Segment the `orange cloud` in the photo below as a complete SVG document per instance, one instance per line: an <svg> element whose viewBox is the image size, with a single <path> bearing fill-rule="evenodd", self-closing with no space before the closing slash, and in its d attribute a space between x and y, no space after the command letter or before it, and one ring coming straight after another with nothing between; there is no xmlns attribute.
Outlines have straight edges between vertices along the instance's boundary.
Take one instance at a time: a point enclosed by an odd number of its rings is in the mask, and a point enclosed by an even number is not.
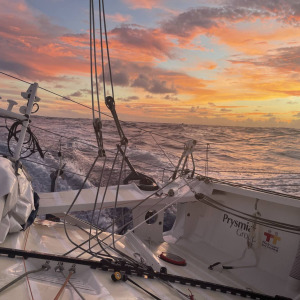
<svg viewBox="0 0 300 300"><path fill-rule="evenodd" d="M162 1L160 0L123 0L126 4L130 5L131 8L135 9L142 8L147 9L151 9L156 6Z"/></svg>
<svg viewBox="0 0 300 300"><path fill-rule="evenodd" d="M114 13L116 14L112 15L107 14L106 17L107 19L112 21L114 22L121 23L130 21L133 18L129 15L123 15L119 13Z"/></svg>

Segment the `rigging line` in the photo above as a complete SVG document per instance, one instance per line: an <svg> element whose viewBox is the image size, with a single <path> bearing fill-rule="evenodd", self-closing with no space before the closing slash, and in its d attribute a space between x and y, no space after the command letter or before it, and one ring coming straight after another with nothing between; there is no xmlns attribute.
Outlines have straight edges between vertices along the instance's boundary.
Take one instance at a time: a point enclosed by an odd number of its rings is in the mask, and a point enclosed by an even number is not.
<svg viewBox="0 0 300 300"><path fill-rule="evenodd" d="M90 230L89 234L91 237L91 233L93 225L94 216L96 208L96 205L98 201L98 197L102 180L105 167L107 159L106 155L105 158L105 159L103 164L99 181L99 185L98 185L93 208L92 213L90 225ZM89 242L89 250L91 249L90 240ZM108 255L109 255L109 253L105 251Z"/></svg>
<svg viewBox="0 0 300 300"><path fill-rule="evenodd" d="M68 275L63 285L60 289L59 291L54 299L54 300L58 300L60 296L65 288L67 284L68 283L69 283L71 277L75 272L74 267L75 269L74 264L73 266L70 270Z"/></svg>
<svg viewBox="0 0 300 300"><path fill-rule="evenodd" d="M68 282L76 292L81 299L84 300L85 300L85 299L78 290L73 284L70 279L69 282ZM63 275L65 279L67 278L65 274L64 275L63 271L60 271L62 275Z"/></svg>
<svg viewBox="0 0 300 300"><path fill-rule="evenodd" d="M229 182L214 178L207 177L210 178L208 179L215 183L220 183L227 184L234 187L242 187L247 188L251 190L267 193L271 195L274 195L288 197L292 199L300 200L300 197L287 194L281 193L274 191L267 190L259 188L257 188L250 186L244 185L242 184Z"/></svg>
<svg viewBox="0 0 300 300"><path fill-rule="evenodd" d="M138 263L134 260L134 259L117 249L110 247L110 251L111 250L122 256L127 258L136 264ZM84 252L80 255L77 256L77 258L81 256L82 254L86 253L91 255L92 256L88 259L93 259L91 258L95 257L95 256L91 250ZM89 232L77 224L76 225L76 226L88 235L90 236ZM115 257L110 254L106 256L108 256L115 260L117 260L121 257ZM77 220L77 218L69 216L70 217L75 220ZM97 227L93 226L94 229L97 229L95 228ZM103 244L107 245L104 241ZM103 253L102 256L105 256ZM81 219L80 222L82 222Z"/></svg>
<svg viewBox="0 0 300 300"><path fill-rule="evenodd" d="M279 175L283 174L292 175L300 175L300 173L298 172L281 172L263 171L256 171L250 170L252 171L242 170L243 171L237 170L217 170L215 169L211 170L210 168L210 173L241 173L258 174L270 174Z"/></svg>
<svg viewBox="0 0 300 300"><path fill-rule="evenodd" d="M265 177L261 178L222 178L222 180L231 181L229 180L238 181L245 181L250 180L248 181L265 180L285 180L296 179L300 179L299 177L280 177L268 178ZM276 185L277 187L277 184Z"/></svg>
<svg viewBox="0 0 300 300"><path fill-rule="evenodd" d="M62 137L69 140L73 140L73 138L68 137L45 129L34 125L31 125L31 126L47 132L51 133L60 137ZM173 169L168 169L160 167L161 166L151 164L142 160L137 159L132 156L129 156L127 157L137 161L142 162L151 166L156 167L167 170L173 172ZM96 148L98 148L97 146L83 141L77 138L76 139L75 141L82 144ZM106 152L116 153L113 150L106 149ZM180 158L174 155L176 159L178 159ZM137 148L136 148L138 150L142 150ZM150 134L152 134L151 132Z"/></svg>
<svg viewBox="0 0 300 300"><path fill-rule="evenodd" d="M163 169L168 171L173 172L173 170L171 169L167 169L167 168L152 164L143 160L141 160L137 159L132 156L128 156L128 158L130 158L134 160L139 162L143 162L145 164L149 165L153 167L160 168L162 171ZM64 138L68 140L72 140L74 139L69 137L53 132L35 125L32 125L30 126L52 134L61 137L59 138ZM96 148L98 148L97 146L83 141L77 138L76 139L75 141L82 144ZM114 151L109 149L105 151L108 152L114 153ZM175 157L179 159L177 156ZM81 175L79 176L83 176L85 175ZM298 173L299 174L300 176L300 173ZM75 172L74 174L76 174ZM77 175L79 175L78 173Z"/></svg>
<svg viewBox="0 0 300 300"><path fill-rule="evenodd" d="M120 227L119 229L122 230L124 228L125 228L130 224L134 222L134 221L142 216L144 216L147 211L153 208L158 204L167 198L167 196L163 197L165 198L158 199L158 201L154 204L141 213L133 219L129 221L125 224ZM104 241L113 235L112 234L111 232L110 234L105 237L100 241L105 244ZM112 226L112 224L110 224L110 225L103 229L101 233L100 234L104 232ZM92 247L92 248L98 245L99 244L94 244ZM85 253L81 253L81 254L76 257L79 257L81 256ZM128 215L130 214L126 214L124 216ZM96 254L98 254L97 252Z"/></svg>
<svg viewBox="0 0 300 300"><path fill-rule="evenodd" d="M170 184L174 182L179 176L173 180L166 184L165 185L165 186L161 188L147 197L139 203L132 208L131 207L131 211L142 205L145 202L154 195L158 195L156 194L161 191ZM129 221L120 228L121 229L125 228L127 226L132 222L138 218L143 215L149 210L152 208L153 208L158 204L164 200L165 200L168 195L167 195L163 198L158 199L158 201L149 208L148 208L138 216L136 218ZM112 226L110 225L108 226L101 231L103 232L107 230ZM178 188L178 190L186 186L186 184ZM125 217L130 214L128 213L127 213L123 216Z"/></svg>
<svg viewBox="0 0 300 300"><path fill-rule="evenodd" d="M163 211L167 208L173 205L174 203L179 201L183 196L183 195L179 197L174 199L174 200L167 204L161 209L154 213L150 218L154 217ZM116 242L120 240L126 236L130 233L131 233L147 221L149 220L147 219L145 219L145 220L141 222L131 229L130 229L123 235L122 235L114 241ZM106 248L112 245L112 243L106 247ZM101 253L103 251L101 251L97 253ZM103 240L105 240L104 238Z"/></svg>
<svg viewBox="0 0 300 300"><path fill-rule="evenodd" d="M30 162L40 165L51 168L57 170L57 167L52 166L50 165L35 161L28 159L21 158L21 160L29 161ZM83 177L87 176L82 174L81 174L66 170L64 170L64 173L68 173L76 175ZM2 154L1 152L0 155Z"/></svg>
<svg viewBox="0 0 300 300"><path fill-rule="evenodd" d="M160 282L175 290L179 295L185 299L189 299L191 300L190 296L184 293L173 286L169 281L164 281L166 280L159 279Z"/></svg>
<svg viewBox="0 0 300 300"><path fill-rule="evenodd" d="M87 180L89 176L89 175L94 167L95 164L99 157L99 155L98 155L95 160L88 173L84 181L75 198L69 208L66 214L67 216L76 201L80 193L83 188L84 184ZM71 241L67 232L66 226L63 227L67 236L70 241L70 242L76 247L64 254L65 256L78 248L79 248L83 251L86 252L86 249L80 247L91 239L96 237L98 233L98 231L97 230L96 235L92 236L91 238L87 240L83 243L79 245L72 241L72 239ZM117 151L113 166L112 167L110 171L110 173L107 185L106 186L99 212L97 221L97 225L99 222L100 214L104 200L108 187L108 183L109 185L111 175L114 168L114 166L118 153ZM65 225L65 221L64 224Z"/></svg>
<svg viewBox="0 0 300 300"><path fill-rule="evenodd" d="M300 231L300 228L292 229L294 228L284 227L276 225L269 225L273 223L257 221L257 217L255 218L248 218L238 214L232 212L232 211L220 208L213 204L208 201L203 201L203 198L202 200L198 200L198 201L203 203L216 209L233 215L237 217L252 223L255 223L266 227L275 229L283 231L288 233L295 234L299 235L300 233L296 231Z"/></svg>
<svg viewBox="0 0 300 300"><path fill-rule="evenodd" d="M170 159L166 153L161 146L157 141L151 133L151 136L160 149L164 154L174 168L175 168L175 166Z"/></svg>
<svg viewBox="0 0 300 300"><path fill-rule="evenodd" d="M294 187L292 186L296 187L300 186L300 184L276 184L276 187L280 186L279 187L283 186L292 187ZM261 186L270 187L270 184L256 184L256 186ZM251 184L250 186L252 186Z"/></svg>
<svg viewBox="0 0 300 300"><path fill-rule="evenodd" d="M98 111L98 116L99 120L101 120L100 105L99 94L98 79L97 62L96 48L95 25L94 8L94 0L92 0L92 18L93 34L93 43L94 61L95 76L96 90L97 99Z"/></svg>
<svg viewBox="0 0 300 300"><path fill-rule="evenodd" d="M162 299L158 297L149 291L145 289L134 281L127 276L127 278L126 279L130 282L136 286L141 289L148 294L153 298L158 300L162 300Z"/></svg>
<svg viewBox="0 0 300 300"><path fill-rule="evenodd" d="M267 193L273 195L281 196L286 197L293 199L300 200L300 197L288 194L285 194L283 193L270 190L268 190L260 188L255 188L254 186L236 183L231 182L222 180L223 179L218 179L210 177L206 177L199 173L194 173L197 175L201 177L206 178L212 182L213 183L217 183L226 184L235 187L240 187L260 192Z"/></svg>
<svg viewBox="0 0 300 300"><path fill-rule="evenodd" d="M129 221L120 228L122 231L122 229L127 227L128 225L136 220L142 216L144 216L147 211L151 209L156 207L159 203L165 200L168 196L168 194L166 194L165 197L158 199L158 201L154 204L143 211L138 215L136 217ZM112 233L111 233L108 235L103 239L102 238L102 242L112 236ZM103 232L110 228L112 226L110 225L108 226L101 231ZM140 203L131 209L133 210L135 209L143 203ZM187 185L188 184L185 184L181 186L177 189L179 190ZM124 215L126 216L129 214L127 213ZM168 208L170 206L168 206L164 208ZM139 223L137 227L141 225ZM92 247L94 247L98 244L96 244ZM110 244L109 247L113 244ZM176 180L178 178L177 176ZM172 183L174 181L173 179ZM125 236L127 234L126 232ZM169 183L166 185L167 186ZM147 199L143 200L144 201ZM80 255L81 256L83 253Z"/></svg>
<svg viewBox="0 0 300 300"><path fill-rule="evenodd" d="M271 220L257 216L254 217L252 214L248 214L241 211L228 206L221 203L207 196L204 196L204 199L208 202L213 204L214 205L218 205L225 208L233 211L240 214L244 215L249 218L259 222L264 222L267 224L273 223L274 226L278 226L286 228L297 228L292 230L300 231L300 226L293 225L285 223L279 222L272 220Z"/></svg>
<svg viewBox="0 0 300 300"><path fill-rule="evenodd" d="M67 217L74 204L77 200L81 191L83 188L90 175L90 174L99 158L99 155L97 155L90 169L89 170L87 175L80 188L75 197L73 201L69 207L66 213ZM70 237L67 231L66 224L66 218L64 218L64 230L67 237L70 242L75 246L77 246L76 245Z"/></svg>
<svg viewBox="0 0 300 300"><path fill-rule="evenodd" d="M105 73L104 56L103 45L103 41L102 24L102 16L101 5L101 1L99 0L99 14L100 32L100 39L101 55L101 59L102 65L101 63L102 69L102 77L103 85L104 99L105 101L106 95L106 90Z"/></svg>
<svg viewBox="0 0 300 300"><path fill-rule="evenodd" d="M105 188L102 198L102 199L98 213L97 224L96 235L97 241L101 247L102 248L101 242L99 239L99 235L100 234L104 231L101 230L98 234L98 230L99 224L100 216L103 206L104 201L107 193L108 188L111 178L116 162L119 154L120 150L121 149L117 148L117 152L114 159L109 175Z"/></svg>
<svg viewBox="0 0 300 300"><path fill-rule="evenodd" d="M168 168L153 164L150 163L145 161L134 158L135 157L128 156L128 158L129 158L136 161L141 162L147 165L158 168L159 169L171 172L175 171L172 169L168 169ZM25 158L20 158L23 160L31 162L37 164L45 166L53 169L57 169L57 167L53 166L43 163L35 161ZM80 176L84 177L87 175L77 173L75 172L64 170L64 172ZM10 154L7 153L7 154L4 153L0 153L0 155L6 156ZM114 153L113 151L107 150L105 151L108 152Z"/></svg>
<svg viewBox="0 0 300 300"><path fill-rule="evenodd" d="M68 101L72 102L88 109L93 110L97 112L99 112L100 111L96 110L89 106L69 98L65 96L59 94L43 87L39 86L39 89L43 90L49 93L62 98ZM149 133L153 133L154 135L161 136L161 137L181 144L185 144L184 142L153 132L140 127L139 126L135 124L130 124L134 127L141 130ZM25 81L21 79L8 74L4 72L0 71L0 73L7 76L26 83L31 84L30 82ZM100 112L100 114L112 119L114 117L104 112ZM120 122L126 124L130 122L126 121L119 120ZM188 139L185 137L184 137L184 138Z"/></svg>
<svg viewBox="0 0 300 300"><path fill-rule="evenodd" d="M297 228L291 230L300 231L300 227L298 226L288 224L267 219L259 217L255 217L255 221L256 223L258 219L260 221L258 222L263 222L276 224L278 226L286 228ZM254 216L243 212L227 206L205 195L203 195L205 200L209 203L211 204L218 205L239 213L247 216L251 218ZM190 190L195 194L196 197L196 192L195 191L194 192L192 188L188 183ZM202 200L195 197L197 200L201 202ZM241 216L240 216L241 218L243 217Z"/></svg>
<svg viewBox="0 0 300 300"><path fill-rule="evenodd" d="M94 109L88 106L77 101L73 100L69 98L56 93L40 86L39 87L39 88L47 92L55 95L64 99L72 102L89 109L91 110ZM7 76L22 82L29 84L31 84L30 82L23 80L19 78L6 73L2 71L0 71L0 74ZM161 135L157 133L152 133L158 136L160 136L167 139L172 140L179 143L184 144L184 142L174 139ZM146 132L152 132L143 128L136 125L137 124L132 124L133 126L134 127ZM296 132L298 133L288 133L281 136L278 136L281 137L282 137L286 135L291 135L300 134L300 132ZM101 114L106 116L110 118L114 118L112 116L103 112L100 112ZM126 124L130 122L120 120L120 122ZM223 143L215 143L215 142L212 144L225 144L225 142ZM279 137L277 136L279 135L276 135L272 136L268 136L271 137ZM197 144L207 144L205 143L199 143L197 140ZM237 140L240 141L245 141L245 139L240 139L242 140ZM183 138L189 139L191 139L187 137L185 137ZM265 136L263 137L258 137L261 138L266 138ZM254 138L249 138L252 139L256 139Z"/></svg>
<svg viewBox="0 0 300 300"><path fill-rule="evenodd" d="M146 209L133 219L129 221L125 224L120 227L121 230L129 225L142 216L146 215L145 214L148 210L149 209L155 208L155 206L167 198L168 195L164 196L166 197L160 199L154 204L153 205ZM112 235L112 233L111 233L101 240L102 244L103 243L108 247L111 248L111 244L104 243L104 241L111 237ZM92 248L98 245L96 244L95 243L92 247ZM83 253L76 257L79 257L85 253ZM111 226L110 224L108 228L107 226L107 229L110 228ZM105 229L104 228L102 232L104 232ZM98 254L99 254L99 252L95 253ZM115 250L117 250L116 247Z"/></svg>
<svg viewBox="0 0 300 300"><path fill-rule="evenodd" d="M0 74L2 74L6 76L10 77L19 81L29 84L32 84L30 82L26 81L14 76L1 71L0 70Z"/></svg>
<svg viewBox="0 0 300 300"><path fill-rule="evenodd" d="M120 170L119 175L117 187L116 192L114 207L114 216L112 226L112 230L113 236L112 234L113 242L113 248L117 248L115 246L115 238L114 240L115 232L115 221L117 213L117 204L119 192L120 185L121 179L121 177L123 169L127 147L127 143L126 142L123 153L122 154L122 161ZM121 145L118 145L118 149L120 147L121 149Z"/></svg>
<svg viewBox="0 0 300 300"><path fill-rule="evenodd" d="M288 224L271 220L266 219L259 217L255 217L255 222L262 225L267 224L267 225L264 225L268 227L274 228L269 225L268 224L272 223L280 227L281 228L291 228L291 230L298 231L300 231L300 227L298 226ZM204 202L203 199L210 203L211 205L212 203L211 202L231 210L247 216L251 218L253 218L253 216L242 212L240 211L229 207L216 201L215 200L204 195L203 194L204 198L202 199L203 204ZM192 192L194 193L196 199L201 202L201 199L197 199L196 194L198 193L196 193L191 185L191 183L188 183L186 179L183 176L182 178L186 183L191 191ZM291 233L297 234L298 233L287 231ZM251 219L246 219L249 221L251 221ZM241 216L240 216L242 218L246 218ZM206 200L208 199L209 201Z"/></svg>
<svg viewBox="0 0 300 300"><path fill-rule="evenodd" d="M109 257L113 259L116 260L119 258L115 256L113 256L110 254L103 254L101 255L105 260L108 256ZM79 224L75 224L73 225L77 227L85 233L90 236L89 231L84 229L84 228L78 225ZM67 217L69 218L75 221L75 222L78 221L81 223L85 222L84 221L80 219L70 215ZM89 249L86 249L86 251L82 253L84 254L85 253L90 255L91 257L90 259L94 258L93 252ZM94 225L93 227L94 231L96 228ZM83 254L79 255L76 258L80 257ZM112 248L110 249L114 251L114 249ZM87 224L88 226L91 224Z"/></svg>
<svg viewBox="0 0 300 300"><path fill-rule="evenodd" d="M89 231L85 229L77 224L76 223L78 222L83 223L88 227L90 224L83 220L78 218L71 215L68 215L67 218L72 220L76 222L75 224L70 223L75 226L81 230L88 235L89 235ZM116 260L119 258L111 255L112 254L107 255L105 254L101 254L103 255L99 256L100 259L105 259L106 261L107 257L109 257L115 260ZM85 248L85 252L83 252L83 254L86 253L92 256L93 257L95 257L92 252L86 249ZM95 229L97 228L93 226L94 230ZM111 250L115 250L113 249L111 248ZM77 256L78 257L82 255Z"/></svg>
<svg viewBox="0 0 300 300"><path fill-rule="evenodd" d="M7 284L1 288L0 289L0 293L2 292L20 280L30 274L36 273L41 271L45 271L49 270L50 267L48 263L45 263L41 268L29 271L28 271L24 273Z"/></svg>
<svg viewBox="0 0 300 300"><path fill-rule="evenodd" d="M90 107L77 101L71 99L67 97L54 92L40 86L39 85L39 89L41 89L47 92L72 102L89 109L92 110L94 109ZM135 124L130 124L134 127L143 131L152 133L155 135L160 136L166 139L172 140L179 143L184 144L184 142L174 139L168 137L157 133L154 133L150 131L138 126ZM32 84L29 82L9 74L2 71L0 71L0 74L7 76L22 82L29 84ZM295 132L297 133L287 133L279 137L282 137L286 135L291 135L300 134L300 132ZM110 118L114 118L112 116L103 112L100 112L100 114L104 115ZM122 121L120 120L121 123L127 124L130 122L126 121ZM198 145L201 144L205 145L207 143L200 143L198 140L197 143ZM213 144L226 144L225 142L223 143L219 143L213 142ZM273 136L268 136L271 137L278 137L278 134ZM191 139L191 138L184 136L185 139ZM245 141L245 139L239 139L241 140L236 140L239 141ZM267 138L264 136L262 137L257 137L260 138ZM252 139L256 139L254 138L249 138ZM98 112L100 111L94 110Z"/></svg>
<svg viewBox="0 0 300 300"><path fill-rule="evenodd" d="M92 48L92 10L93 0L90 0L90 4L89 8L90 8L89 14L89 18L90 34L90 71L91 85L91 89L92 107L92 111L93 121L95 118L94 99L93 82L93 65Z"/></svg>
<svg viewBox="0 0 300 300"><path fill-rule="evenodd" d="M158 190L157 190L149 195L133 208L134 209L141 205L142 204L146 201L151 197L154 195L155 195L161 191L176 180L178 177L173 180L167 183L162 187ZM87 240L83 242L78 246L70 250L64 254L63 255L65 256L72 252L81 246L88 242L88 240ZM98 234L98 235L110 228L110 226L109 226L105 228ZM95 238L97 234L91 237L89 238L91 239ZM128 215L128 213L124 215Z"/></svg>
<svg viewBox="0 0 300 300"><path fill-rule="evenodd" d="M112 76L111 65L109 51L108 40L107 33L106 22L105 13L104 0L102 0L102 4L103 20L105 36L106 46L107 57L108 61L109 69L110 78L111 88L112 96L114 99L114 92ZM99 1L100 3L100 0Z"/></svg>

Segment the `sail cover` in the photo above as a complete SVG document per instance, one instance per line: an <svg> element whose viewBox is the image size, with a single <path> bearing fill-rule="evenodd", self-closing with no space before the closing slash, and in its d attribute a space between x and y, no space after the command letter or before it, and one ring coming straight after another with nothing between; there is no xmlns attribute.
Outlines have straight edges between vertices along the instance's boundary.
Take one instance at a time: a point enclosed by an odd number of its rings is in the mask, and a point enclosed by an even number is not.
<svg viewBox="0 0 300 300"><path fill-rule="evenodd" d="M28 218L35 209L33 189L30 182L22 169L19 169L17 177L14 168L14 163L8 159L0 156L0 244L4 241L8 233L17 232L28 226L26 226Z"/></svg>

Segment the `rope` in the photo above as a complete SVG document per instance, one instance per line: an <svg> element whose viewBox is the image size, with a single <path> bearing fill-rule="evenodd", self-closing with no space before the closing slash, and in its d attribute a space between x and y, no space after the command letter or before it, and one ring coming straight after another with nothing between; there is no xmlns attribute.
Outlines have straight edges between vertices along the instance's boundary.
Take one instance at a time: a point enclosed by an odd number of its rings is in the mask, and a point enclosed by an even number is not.
<svg viewBox="0 0 300 300"><path fill-rule="evenodd" d="M108 40L107 33L106 22L105 13L104 0L102 0L102 9L103 19L104 29L106 45L107 58L109 67L109 72L111 87L112 96L114 99L114 92L112 76L111 65L109 51ZM100 4L100 0L99 1L99 10L101 5Z"/></svg>
<svg viewBox="0 0 300 300"><path fill-rule="evenodd" d="M101 119L101 115L100 106L99 95L98 78L97 64L96 45L95 28L94 8L94 0L92 0L92 10L93 32L92 30L93 36L93 42L94 60L95 77L96 89L97 100L98 110L98 117L100 121Z"/></svg>
<svg viewBox="0 0 300 300"><path fill-rule="evenodd" d="M180 198L174 198L176 199L170 202L170 203L165 205L164 207L153 214L152 214L150 218L152 218L154 217L163 211L167 208L171 206L182 198L183 196L178 197ZM131 229L126 232L125 234L121 236L116 240L114 241L116 242L122 239L130 233L132 232L143 224L147 222L148 220L149 219L145 219L145 220L141 222L137 225ZM110 235L103 239L103 240L107 239ZM112 243L106 247L106 248L112 245ZM163 200L165 199L161 199L160 202ZM156 206L158 203L155 204L155 205ZM183 187L182 185L181 189ZM101 252L102 251L98 252L101 253Z"/></svg>
<svg viewBox="0 0 300 300"><path fill-rule="evenodd" d="M158 146L165 156L169 161L171 165L175 168L175 166L172 161L171 161L169 157L161 146L154 137L152 133L150 134L153 139Z"/></svg>
<svg viewBox="0 0 300 300"><path fill-rule="evenodd" d="M258 216L253 217L253 215L248 214L233 208L227 206L221 203L216 201L211 198L204 195L202 199L198 199L196 198L198 201L203 203L214 208L224 212L229 213L235 216L250 222L253 223L259 224L270 228L279 229L286 232L294 234L300 234L300 226L293 225L268 219L263 218Z"/></svg>
<svg viewBox="0 0 300 300"><path fill-rule="evenodd" d="M104 98L106 98L106 88L105 73L105 69L103 53L103 41L102 24L102 17L101 8L101 4L100 0L99 1L99 14L100 32L100 40L101 54L101 58L102 76L103 86Z"/></svg>
<svg viewBox="0 0 300 300"><path fill-rule="evenodd" d="M87 252L86 249L81 248L81 246L82 246L88 242L90 240L91 240L103 232L108 230L111 226L112 225L109 225L100 232L92 236L87 240L78 245L64 254L63 255L65 256L69 254L79 248L82 250L83 250L84 253ZM134 209L138 207L154 195L155 195L161 191L173 182L174 181L170 181L158 190L147 196L147 197L134 207L131 209ZM124 227L131 223L133 221L129 221L128 223L123 226ZM127 216L128 214L128 213L124 215ZM93 247L97 245L96 243ZM164 200L162 199L163 200L158 200L160 201ZM157 205L157 204L158 203L154 204ZM101 240L104 241L104 240L105 239Z"/></svg>
<svg viewBox="0 0 300 300"><path fill-rule="evenodd" d="M205 176L208 176L208 171L209 167L208 162L209 164L209 151L210 145L211 144L207 143L206 153L205 166Z"/></svg>
<svg viewBox="0 0 300 300"><path fill-rule="evenodd" d="M75 271L71 269L63 285L59 291L54 299L54 300L58 300L60 296L64 290L71 277L75 272Z"/></svg>
<svg viewBox="0 0 300 300"><path fill-rule="evenodd" d="M93 120L95 119L95 115L94 100L93 82L93 57L92 53L93 49L92 44L92 30L93 32L92 25L92 18L93 4L93 0L90 0L90 4L89 8L90 8L89 14L89 18L90 36L90 70L91 88L92 106L92 112Z"/></svg>
<svg viewBox="0 0 300 300"><path fill-rule="evenodd" d="M162 299L156 296L152 293L145 289L134 281L127 276L127 280L136 286L141 289L148 294L154 298L155 299L160 300Z"/></svg>
<svg viewBox="0 0 300 300"><path fill-rule="evenodd" d="M72 287L78 295L82 300L86 300L85 299L78 290L73 284L70 279L68 283L72 286ZM66 279L67 277L63 272L62 270L61 273Z"/></svg>
<svg viewBox="0 0 300 300"><path fill-rule="evenodd" d="M86 108L92 110L96 112L100 112L99 111L89 106L69 98L65 96L59 94L43 87L39 86L39 89L43 90L49 93L54 95L71 102ZM147 130L135 124L131 124L131 122L123 121L120 120L120 123L126 124L130 124L134 127L142 131L149 133L151 133L157 136L163 137L164 139L171 140L178 143L182 144L186 144L185 143L179 140L174 139L167 136L162 135L158 133ZM7 76L22 82L29 84L31 84L30 82L23 80L14 76L8 74L4 72L0 71L0 74ZM102 112L99 113L109 118L113 118L112 116L106 113ZM188 140L191 138L184 137Z"/></svg>
<svg viewBox="0 0 300 300"><path fill-rule="evenodd" d="M2 292L19 281L23 278L30 274L36 273L42 271L48 271L50 268L49 264L47 261L41 268L29 271L26 272L21 275L7 284L1 288L0 289L0 293Z"/></svg>
<svg viewBox="0 0 300 300"><path fill-rule="evenodd" d="M29 150L29 154L26 155L20 158L26 158L30 156L36 152L39 152L40 156L44 159L44 153L41 147L40 146L37 138L31 130L29 126L28 126L26 132L29 136L27 140L23 144L28 146L22 148L26 150L20 153L21 156ZM20 132L22 130L18 130L19 125L23 126L23 121L17 121L12 124L10 128L7 127L8 131L8 133L7 144L9 153L13 156L13 152L10 145L12 139L13 139L17 142L19 141L19 137L17 136Z"/></svg>
<svg viewBox="0 0 300 300"><path fill-rule="evenodd" d="M117 211L117 205L119 190L121 182L121 177L123 169L125 158L127 148L127 144L126 142L122 157L121 167L120 169L118 181L116 192L114 207L114 216L112 226L112 230L113 236L112 234L113 242L113 247L116 248L115 246L115 242L114 238L115 234L115 222ZM121 147L121 145L118 146Z"/></svg>

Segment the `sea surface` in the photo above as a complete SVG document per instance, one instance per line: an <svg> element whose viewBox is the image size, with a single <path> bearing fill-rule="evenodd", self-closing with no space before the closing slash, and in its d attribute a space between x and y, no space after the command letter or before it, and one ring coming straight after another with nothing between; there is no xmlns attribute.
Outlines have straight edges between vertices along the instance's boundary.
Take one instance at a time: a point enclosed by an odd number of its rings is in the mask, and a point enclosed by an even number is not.
<svg viewBox="0 0 300 300"><path fill-rule="evenodd" d="M126 153L131 163L137 171L152 177L158 182L170 178L187 142L192 139L197 141L193 155L195 160L196 173L225 180L289 194L300 196L300 130L288 128L268 128L212 126L179 124L122 122L123 132L129 141ZM51 188L50 174L58 168L60 160L57 152L61 152L61 164L65 164L63 177L58 180L56 190L59 191L80 188L84 179L97 155L98 149L95 134L91 119L70 119L39 117L35 116L32 120L31 128L45 154L43 160L37 152L22 161L32 177L33 188L37 192L50 192ZM107 156L107 160L101 185L105 186L108 182L113 185L118 183L122 160L121 155L117 157L112 175L109 181L109 174L115 158L120 138L113 120L103 120L103 145ZM98 186L104 158L100 158L97 162L84 187ZM7 141L8 132L4 120L0 118L0 154L8 154ZM167 209L165 217L165 231L171 227L176 215L176 206ZM107 210L102 213L101 226L106 226L111 220L111 211ZM126 164L121 173L121 181L131 172ZM88 220L92 216L85 212L78 215ZM192 161L188 159L187 167L192 170ZM13 122L8 120L7 127L9 128ZM9 145L14 149L13 138ZM27 151L24 156L31 152Z"/></svg>

